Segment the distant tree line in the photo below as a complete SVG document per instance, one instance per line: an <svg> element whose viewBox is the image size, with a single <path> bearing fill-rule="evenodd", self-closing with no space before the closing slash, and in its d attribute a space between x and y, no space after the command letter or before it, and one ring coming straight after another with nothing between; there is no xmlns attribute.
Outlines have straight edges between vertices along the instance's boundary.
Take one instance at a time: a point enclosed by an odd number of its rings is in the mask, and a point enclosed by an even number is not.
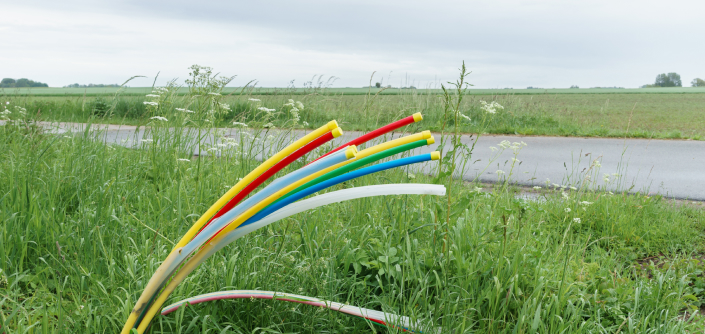
<svg viewBox="0 0 705 334"><path fill-rule="evenodd" d="M673 72L667 74L665 73L659 74L656 78L654 84L649 84L641 86L643 88L666 87L682 87L682 83L681 79L680 74ZM691 87L705 87L705 80L698 78L696 78L691 81Z"/></svg>
<svg viewBox="0 0 705 334"><path fill-rule="evenodd" d="M95 84L81 85L77 83L75 83L63 87L66 88L95 88L114 87L120 87L120 85L116 84Z"/></svg>
<svg viewBox="0 0 705 334"><path fill-rule="evenodd" d="M34 81L25 78L21 78L16 80L11 78L3 78L0 82L0 88L11 88L34 87L48 87L48 84Z"/></svg>

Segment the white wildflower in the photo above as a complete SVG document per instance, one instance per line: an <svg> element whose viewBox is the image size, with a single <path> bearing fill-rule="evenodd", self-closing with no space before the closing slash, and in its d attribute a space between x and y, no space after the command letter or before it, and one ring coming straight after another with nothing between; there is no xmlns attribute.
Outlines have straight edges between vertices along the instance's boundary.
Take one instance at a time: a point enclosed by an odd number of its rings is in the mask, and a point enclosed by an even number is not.
<svg viewBox="0 0 705 334"><path fill-rule="evenodd" d="M503 149L506 149L510 147L511 145L512 144L508 141L506 140L503 140L498 146Z"/></svg>
<svg viewBox="0 0 705 334"><path fill-rule="evenodd" d="M490 150L494 152L498 150L496 147L492 146L491 145Z"/></svg>
<svg viewBox="0 0 705 334"><path fill-rule="evenodd" d="M577 218L577 217L573 219L573 223L574 222L578 224L582 223L581 222L581 218Z"/></svg>
<svg viewBox="0 0 705 334"><path fill-rule="evenodd" d="M494 173L497 173L499 177L500 176L504 174L506 173L502 170L498 170Z"/></svg>
<svg viewBox="0 0 705 334"><path fill-rule="evenodd" d="M593 202L584 201L580 201L582 202L579 202L579 204L586 206L593 204Z"/></svg>
<svg viewBox="0 0 705 334"><path fill-rule="evenodd" d="M568 194L562 191L561 194L563 198L567 200L568 198L569 200L569 198Z"/></svg>
<svg viewBox="0 0 705 334"><path fill-rule="evenodd" d="M296 104L296 108L300 110L304 110L304 106L300 101L296 101L295 106Z"/></svg>
<svg viewBox="0 0 705 334"><path fill-rule="evenodd" d="M233 122L233 125L245 127L248 127L248 125L244 123L238 122Z"/></svg>
<svg viewBox="0 0 705 334"><path fill-rule="evenodd" d="M261 111L263 111L269 113L276 111L275 109L271 109L264 107L258 107L257 109Z"/></svg>
<svg viewBox="0 0 705 334"><path fill-rule="evenodd" d="M409 179L415 179L416 177L416 175L412 173L408 173L407 176Z"/></svg>
<svg viewBox="0 0 705 334"><path fill-rule="evenodd" d="M9 105L11 103L8 101L7 100L6 105Z"/></svg>
<svg viewBox="0 0 705 334"><path fill-rule="evenodd" d="M520 162L521 162L521 161L515 158L511 158L511 159L513 163Z"/></svg>
<svg viewBox="0 0 705 334"><path fill-rule="evenodd" d="M147 94L146 97L150 97L159 98L160 96L161 95L151 94Z"/></svg>
<svg viewBox="0 0 705 334"><path fill-rule="evenodd" d="M468 121L471 121L471 118L468 116L464 114L460 113L459 114L459 115Z"/></svg>
<svg viewBox="0 0 705 334"><path fill-rule="evenodd" d="M144 101L143 104L153 106L158 106L158 103L156 102Z"/></svg>
<svg viewBox="0 0 705 334"><path fill-rule="evenodd" d="M175 110L187 113L193 113L195 112L184 108L175 108Z"/></svg>
<svg viewBox="0 0 705 334"><path fill-rule="evenodd" d="M150 119L155 120L164 121L164 122L168 121L167 118L160 116L153 116L155 117L151 117Z"/></svg>
<svg viewBox="0 0 705 334"><path fill-rule="evenodd" d="M474 187L474 190L472 191L479 193L481 192L483 188L479 187Z"/></svg>
<svg viewBox="0 0 705 334"><path fill-rule="evenodd" d="M486 101L482 100L480 102L482 105L481 110L486 111L484 112L491 114L495 114L498 110L502 110L505 108L495 101L490 102L492 103L487 103Z"/></svg>
<svg viewBox="0 0 705 334"><path fill-rule="evenodd" d="M265 128L274 128L274 127L273 123L270 122L265 124L262 126Z"/></svg>
<svg viewBox="0 0 705 334"><path fill-rule="evenodd" d="M261 102L261 100L259 99L254 98L250 98L247 100L254 102Z"/></svg>
<svg viewBox="0 0 705 334"><path fill-rule="evenodd" d="M563 210L567 213L571 212L572 211L571 208L566 208Z"/></svg>
<svg viewBox="0 0 705 334"><path fill-rule="evenodd" d="M188 159L184 159L180 158L181 159L177 159L177 161L182 162L189 162L192 160Z"/></svg>
<svg viewBox="0 0 705 334"><path fill-rule="evenodd" d="M605 183L609 183L610 181L609 174L604 174L603 180Z"/></svg>
<svg viewBox="0 0 705 334"><path fill-rule="evenodd" d="M534 186L533 189L538 190L542 189L542 187L538 186Z"/></svg>
<svg viewBox="0 0 705 334"><path fill-rule="evenodd" d="M301 123L303 124L301 125L308 126L309 124L309 123L305 121Z"/></svg>
<svg viewBox="0 0 705 334"><path fill-rule="evenodd" d="M593 162L593 166L598 167L596 168L600 168L601 166L600 160L599 162L596 158Z"/></svg>
<svg viewBox="0 0 705 334"><path fill-rule="evenodd" d="M570 189L575 191L576 189L577 191L577 188L572 186L568 188L570 188Z"/></svg>
<svg viewBox="0 0 705 334"><path fill-rule="evenodd" d="M222 95L221 94L214 92L209 92L208 95L218 96Z"/></svg>
<svg viewBox="0 0 705 334"><path fill-rule="evenodd" d="M141 142L146 143L151 143L154 141L151 139L142 139Z"/></svg>

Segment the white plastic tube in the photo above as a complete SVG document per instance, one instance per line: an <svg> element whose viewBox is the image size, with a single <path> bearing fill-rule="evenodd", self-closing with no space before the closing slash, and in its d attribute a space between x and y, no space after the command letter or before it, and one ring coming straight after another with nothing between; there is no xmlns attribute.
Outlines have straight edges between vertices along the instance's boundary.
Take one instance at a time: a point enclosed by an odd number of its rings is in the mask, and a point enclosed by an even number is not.
<svg viewBox="0 0 705 334"><path fill-rule="evenodd" d="M257 203L296 181L329 167L348 160L345 150L341 150L316 162L276 179L263 189L246 199L218 218L214 220L189 243L194 243L198 247L229 222L233 220L242 213Z"/></svg>
<svg viewBox="0 0 705 334"><path fill-rule="evenodd" d="M229 222L233 220L241 213L264 198L298 180L311 174L339 163L348 160L345 151L341 150L318 161L277 179L267 187L232 209L222 216L214 220L190 242L177 251L171 253L160 267L158 271L161 280L165 282L183 261Z"/></svg>
<svg viewBox="0 0 705 334"><path fill-rule="evenodd" d="M281 209L254 223L237 228L229 233L219 242L206 250L205 256L201 257L197 265L199 265L219 250L241 237L255 230L287 217L291 216L304 211L330 204L354 199L377 196L410 194L421 195L434 195L441 196L445 195L446 190L443 185L423 184L388 184L386 185L377 185L351 188L328 193L297 202L291 204Z"/></svg>

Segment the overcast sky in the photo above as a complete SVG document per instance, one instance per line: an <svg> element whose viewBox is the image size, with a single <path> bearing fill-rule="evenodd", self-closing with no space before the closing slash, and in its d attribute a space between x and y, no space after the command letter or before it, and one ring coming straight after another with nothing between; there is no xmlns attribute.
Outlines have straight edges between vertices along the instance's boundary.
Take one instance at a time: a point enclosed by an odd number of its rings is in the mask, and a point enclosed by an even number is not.
<svg viewBox="0 0 705 334"><path fill-rule="evenodd" d="M192 64L209 66L226 75L238 75L232 85L239 86L256 79L262 87L285 87L292 81L298 88L315 75L336 76L335 87L361 87L368 84L371 74L376 71L373 81L395 86L412 84L420 88L454 79L463 59L471 72L470 80L477 88L600 86L636 87L653 81L658 73L673 72L680 73L685 87L695 77L705 78L705 1L616 1L574 1L366 1L180 1L0 1L0 77L27 78L58 86L74 83L121 83L132 75L145 75L152 78L134 80L130 86L150 86L157 72L161 72L157 85L178 77L182 84Z"/></svg>

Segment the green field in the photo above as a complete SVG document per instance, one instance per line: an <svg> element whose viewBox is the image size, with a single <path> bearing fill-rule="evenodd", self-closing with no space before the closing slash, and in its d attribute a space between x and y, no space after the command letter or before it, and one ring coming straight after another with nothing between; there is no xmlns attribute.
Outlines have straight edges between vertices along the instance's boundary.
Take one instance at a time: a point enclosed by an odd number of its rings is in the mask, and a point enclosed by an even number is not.
<svg viewBox="0 0 705 334"><path fill-rule="evenodd" d="M462 121L460 125L461 132L474 133L481 131L498 134L605 137L660 138L704 140L705 136L705 90L697 88L665 88L661 89L607 89L521 90L510 92L503 90L470 90L459 111L470 117L472 121ZM230 111L218 115L212 120L222 127L231 126L233 121L248 121L256 118L258 105L277 110L272 120L275 125L282 126L290 117L281 107L291 98L302 102L306 107L300 114L301 122L306 122L308 127L317 127L331 119L337 119L349 130L372 129L408 114L420 111L426 117L428 126L435 131L442 131L443 104L439 93L421 90L405 90L399 94L365 95L368 90L356 89L346 92L331 89L306 93L281 90L262 96L258 90L229 95L226 87L222 101L232 107ZM12 95L0 96L1 100L25 107L31 113L40 113L40 118L49 121L61 121L139 124L145 124L153 115L143 103L151 89L131 88L117 97L113 95L95 96L99 93L112 90L99 88L84 94L82 89L55 89L56 94L65 96L38 95L42 90L32 90L32 95ZM499 102L505 109L490 117L480 109L482 100ZM187 102L184 88L173 90L174 101L169 108L184 107ZM158 115L172 115L175 110L162 108ZM251 103L250 98L260 99L261 103ZM114 104L114 109L105 111ZM50 88L43 91L55 91Z"/></svg>
<svg viewBox="0 0 705 334"><path fill-rule="evenodd" d="M553 94L694 94L705 93L705 87L666 87L662 88L631 88L627 89L607 88L597 88L569 89L565 88L535 89L468 89L467 93L473 95L530 95ZM365 95L369 93L385 95L422 94L441 94L441 89L406 89L392 88L388 89L370 88L327 88L323 89L297 88L259 88L227 87L223 90L223 94L270 95L305 95L313 93L331 95ZM151 87L127 87L122 89L109 87L110 88L0 88L0 96L103 96L115 94L119 89L122 95L143 95L151 93ZM188 94L188 88L180 88L179 94Z"/></svg>

